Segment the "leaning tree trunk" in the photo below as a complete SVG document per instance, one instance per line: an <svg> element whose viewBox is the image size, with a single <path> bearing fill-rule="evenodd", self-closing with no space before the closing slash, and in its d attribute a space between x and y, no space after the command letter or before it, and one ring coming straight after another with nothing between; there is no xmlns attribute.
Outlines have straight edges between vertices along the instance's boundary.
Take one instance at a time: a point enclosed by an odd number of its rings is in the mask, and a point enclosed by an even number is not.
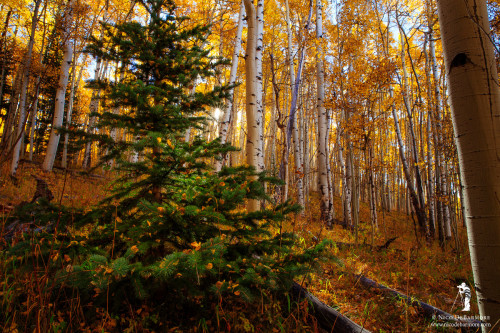
<svg viewBox="0 0 500 333"><path fill-rule="evenodd" d="M58 87L56 94L55 107L53 122L48 144L47 151L42 167L46 171L52 171L58 147L60 136L57 129L62 126L64 116L64 112L66 89L68 84L69 74L73 53L73 43L69 40L70 34L70 26L72 21L73 11L73 5L72 0L69 0L66 6L66 11L64 19L64 25L63 40L64 44L63 51L63 58L61 66Z"/></svg>
<svg viewBox="0 0 500 333"><path fill-rule="evenodd" d="M26 102L29 79L29 74L31 66L31 62L33 47L35 39L36 28L38 21L38 13L41 2L41 0L36 0L32 20L30 37L23 66L23 70L19 110L19 118L15 144L13 152L11 167L11 175L15 177L18 167L21 148L24 139L26 116L27 118L26 106Z"/></svg>
<svg viewBox="0 0 500 333"><path fill-rule="evenodd" d="M451 107L465 196L466 220L471 260L477 294L479 310L482 316L489 316L491 325L495 325L500 319L500 155L500 89L492 42L488 34L489 26L486 0L469 1L439 0L438 7L446 69L449 85Z"/></svg>

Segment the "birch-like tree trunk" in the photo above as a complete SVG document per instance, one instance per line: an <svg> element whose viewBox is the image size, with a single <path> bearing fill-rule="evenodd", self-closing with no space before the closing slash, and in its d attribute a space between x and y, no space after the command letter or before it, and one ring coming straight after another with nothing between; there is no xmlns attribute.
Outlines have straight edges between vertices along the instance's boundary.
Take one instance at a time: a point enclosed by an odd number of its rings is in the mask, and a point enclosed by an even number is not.
<svg viewBox="0 0 500 333"><path fill-rule="evenodd" d="M295 167L297 178L297 195L298 203L303 206L305 205L304 188L304 165L301 142L298 123L298 117L294 117L293 130L294 156ZM287 0L285 2L286 23L287 31L287 60L289 67L290 80L292 87L292 94L297 93L298 95L298 91L295 92L296 88L295 82L296 82L292 49L292 35L290 15L289 1ZM311 24L308 21L308 26Z"/></svg>
<svg viewBox="0 0 500 333"><path fill-rule="evenodd" d="M489 26L487 9L485 0L467 1L439 0L438 7L446 70L449 86L451 107L465 196L466 220L471 260L480 315L489 317L490 325L497 325L500 318L500 154L500 91L497 70L492 43L489 34ZM489 329L483 326L483 333Z"/></svg>
<svg viewBox="0 0 500 333"><path fill-rule="evenodd" d="M330 191L328 179L328 117L326 109L324 105L325 96L324 81L324 62L322 52L318 52L316 60L317 70L316 74L317 82L317 102L316 106L318 118L318 184L321 197L321 202L320 206L321 214L321 221L330 227L333 222L333 205L330 199ZM318 40L318 45L321 45L323 36L322 25L322 7L321 0L316 0L316 37Z"/></svg>
<svg viewBox="0 0 500 333"><path fill-rule="evenodd" d="M393 116L400 158L402 165L403 172L407 185L410 196L410 199L416 215L420 226L425 226L425 213L421 204L414 186L406 156L404 150L404 145L399 124L399 120L396 109L393 102L391 107ZM391 100L393 97L393 91L391 86L390 90L390 94ZM424 228L422 233L426 234Z"/></svg>
<svg viewBox="0 0 500 333"><path fill-rule="evenodd" d="M69 77L69 71L73 55L73 45L70 39L70 31L73 14L73 0L68 0L66 7L64 18L63 45L63 58L60 70L58 88L56 93L55 108L53 121L46 154L42 167L46 171L52 171L56 155L60 137L58 130L58 128L62 126L64 116L64 112L66 89Z"/></svg>
<svg viewBox="0 0 500 333"><path fill-rule="evenodd" d="M33 48L38 20L38 12L41 4L41 0L36 0L35 2L31 27L30 38L28 44L28 48L25 55L23 67L23 71L19 105L19 115L17 131L13 153L11 167L11 176L15 176L16 174L19 162L19 158L22 144L24 140L25 126L27 114L26 105L26 100L29 81L29 74L31 67L31 61Z"/></svg>
<svg viewBox="0 0 500 333"><path fill-rule="evenodd" d="M242 34L243 28L243 23L244 5L242 0L238 17L237 31L234 43L234 51L233 51L231 68L228 85L234 85L236 82L238 65L239 61L239 56L241 49ZM235 89L231 89L230 94L227 100L227 104L225 108L220 122L219 131L219 137L222 144L226 144L228 133L230 122L231 124L233 110L234 90ZM223 156L223 160L217 160L215 165L215 169L218 173L221 169L227 156Z"/></svg>
<svg viewBox="0 0 500 333"><path fill-rule="evenodd" d="M72 114L74 103L74 97L75 93L78 89L79 82L81 81L83 70L86 60L84 59L80 68L78 75L76 75L76 56L73 63L71 86L70 90L69 103L66 118L66 126L65 124L66 131L71 126ZM67 169L67 154L69 139L69 133L65 133L64 136L63 152L62 159L62 167Z"/></svg>
<svg viewBox="0 0 500 333"><path fill-rule="evenodd" d="M264 29L264 0L257 0L256 17L256 33L255 56L255 63L256 71L255 69L256 91L256 122L259 140L258 141L257 170L262 172L265 168L264 159L264 140L263 136L264 130L264 118L263 81L263 74L262 70L263 52L264 47L263 43Z"/></svg>
<svg viewBox="0 0 500 333"><path fill-rule="evenodd" d="M257 82L256 53L257 37L256 16L255 7L252 0L244 0L245 9L247 16L247 22L248 26L246 52L245 59L246 81L246 115L247 129L246 152L246 161L249 166L252 166L259 170L259 152L261 148L259 132L260 123L258 123L257 108L257 92L258 86ZM249 200L247 204L247 208L250 212L259 210L259 200Z"/></svg>
<svg viewBox="0 0 500 333"><path fill-rule="evenodd" d="M403 99L407 115L408 115L408 130L412 156L413 160L413 168L416 186L416 193L418 200L418 204L420 211L418 211L414 203L414 208L418 217L417 218L420 228L428 240L430 236L429 228L425 216L424 207L425 203L420 170L419 165L418 148L416 142L416 138L414 130L413 114L411 106L410 107L409 92L408 73L406 67L406 58L404 34L403 27L398 23L400 30L401 52L401 56L403 75L403 85L402 89Z"/></svg>

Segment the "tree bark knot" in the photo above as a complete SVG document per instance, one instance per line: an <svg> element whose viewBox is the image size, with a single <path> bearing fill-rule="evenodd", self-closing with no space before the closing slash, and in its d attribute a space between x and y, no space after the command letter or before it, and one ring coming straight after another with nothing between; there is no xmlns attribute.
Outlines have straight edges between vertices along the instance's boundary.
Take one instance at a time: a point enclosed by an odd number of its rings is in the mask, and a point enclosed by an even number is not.
<svg viewBox="0 0 500 333"><path fill-rule="evenodd" d="M451 73L451 70L456 67L459 67L464 66L468 64L473 64L469 57L464 53L460 53L456 55L451 62L449 68L449 73Z"/></svg>

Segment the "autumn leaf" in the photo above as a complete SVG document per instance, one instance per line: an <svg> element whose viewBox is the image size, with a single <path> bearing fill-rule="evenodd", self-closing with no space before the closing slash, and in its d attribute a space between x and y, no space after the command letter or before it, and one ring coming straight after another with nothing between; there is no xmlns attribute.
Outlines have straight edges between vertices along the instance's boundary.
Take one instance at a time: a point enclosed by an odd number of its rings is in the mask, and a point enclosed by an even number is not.
<svg viewBox="0 0 500 333"><path fill-rule="evenodd" d="M196 251L200 249L201 247L201 243L194 241L196 242L194 242L190 244Z"/></svg>

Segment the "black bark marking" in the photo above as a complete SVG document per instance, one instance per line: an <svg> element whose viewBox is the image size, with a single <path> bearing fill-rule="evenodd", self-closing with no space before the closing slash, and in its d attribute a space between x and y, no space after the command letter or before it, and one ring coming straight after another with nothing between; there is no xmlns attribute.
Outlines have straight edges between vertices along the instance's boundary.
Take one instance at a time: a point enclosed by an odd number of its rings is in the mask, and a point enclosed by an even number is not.
<svg viewBox="0 0 500 333"><path fill-rule="evenodd" d="M472 63L472 62L468 56L464 53L460 53L456 55L451 62L449 68L449 74L453 68L457 67L464 66L469 63L473 64Z"/></svg>

